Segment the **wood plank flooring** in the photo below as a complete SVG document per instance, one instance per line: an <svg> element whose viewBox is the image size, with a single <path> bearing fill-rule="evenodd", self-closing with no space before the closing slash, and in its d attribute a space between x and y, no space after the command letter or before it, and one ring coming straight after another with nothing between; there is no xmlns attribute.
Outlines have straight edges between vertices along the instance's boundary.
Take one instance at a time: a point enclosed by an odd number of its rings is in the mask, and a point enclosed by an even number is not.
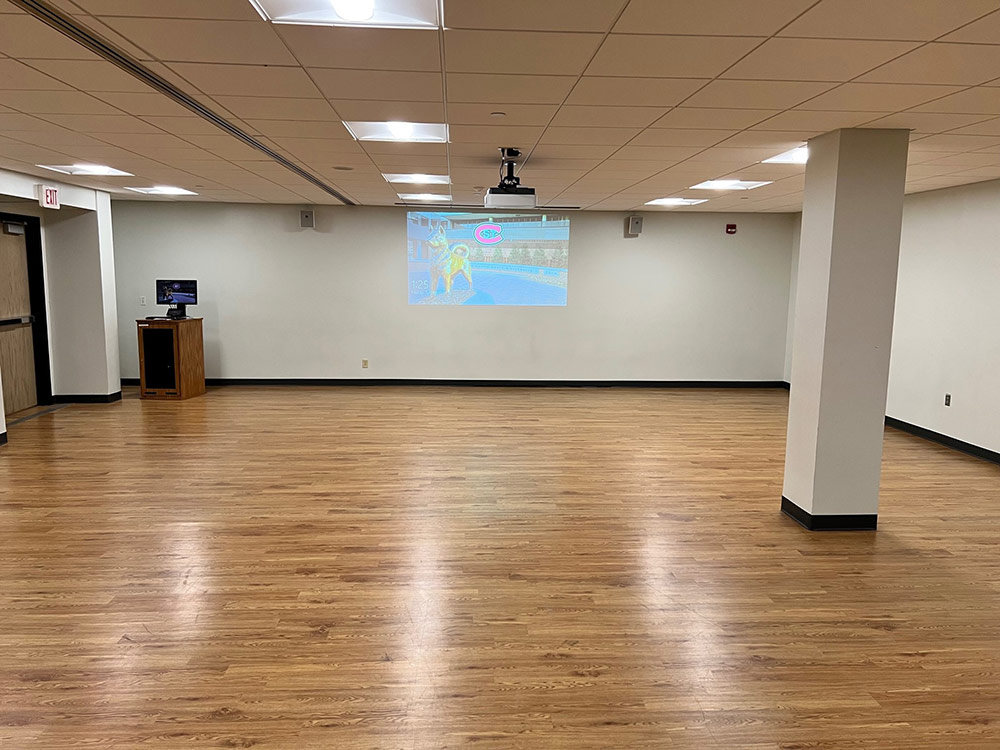
<svg viewBox="0 0 1000 750"><path fill-rule="evenodd" d="M182 403L140 402L132 391L118 404L72 406L10 427L10 444L0 450L0 746L3 750L256 748L271 750L590 749L901 750L1000 749L1000 467L892 430L887 431L879 532L809 533L779 513L787 393L778 390L395 388L228 388Z"/></svg>

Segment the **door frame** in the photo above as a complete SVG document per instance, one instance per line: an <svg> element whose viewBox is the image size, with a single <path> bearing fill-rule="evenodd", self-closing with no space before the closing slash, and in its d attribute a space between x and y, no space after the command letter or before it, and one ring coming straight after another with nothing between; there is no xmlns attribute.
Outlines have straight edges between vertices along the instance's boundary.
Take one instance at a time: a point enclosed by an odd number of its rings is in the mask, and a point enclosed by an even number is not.
<svg viewBox="0 0 1000 750"><path fill-rule="evenodd" d="M24 226L31 314L34 319L32 325L32 332L37 402L40 407L54 404L52 391L45 282L43 253L41 237L41 219L36 217L0 212L0 222L18 223Z"/></svg>

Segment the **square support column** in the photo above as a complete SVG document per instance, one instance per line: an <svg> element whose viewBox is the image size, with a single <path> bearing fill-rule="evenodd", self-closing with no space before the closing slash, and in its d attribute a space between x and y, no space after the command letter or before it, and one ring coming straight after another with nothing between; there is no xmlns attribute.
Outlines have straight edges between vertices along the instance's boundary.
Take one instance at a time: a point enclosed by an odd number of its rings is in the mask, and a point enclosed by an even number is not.
<svg viewBox="0 0 1000 750"><path fill-rule="evenodd" d="M909 135L907 130L871 129L844 129L811 139L806 175L794 324L790 395L782 510L807 528L817 530L876 529L885 410Z"/></svg>

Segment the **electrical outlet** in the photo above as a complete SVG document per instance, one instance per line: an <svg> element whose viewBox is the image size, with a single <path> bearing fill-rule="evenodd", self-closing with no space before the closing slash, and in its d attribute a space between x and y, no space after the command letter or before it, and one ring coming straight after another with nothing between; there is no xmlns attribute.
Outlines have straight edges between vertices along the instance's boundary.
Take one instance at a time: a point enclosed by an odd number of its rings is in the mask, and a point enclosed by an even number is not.
<svg viewBox="0 0 1000 750"><path fill-rule="evenodd" d="M146 296L140 296L140 306L145 306L147 305Z"/></svg>
<svg viewBox="0 0 1000 750"><path fill-rule="evenodd" d="M950 393L946 393L944 399L944 404L947 408L951 406L951 395Z"/></svg>
<svg viewBox="0 0 1000 750"><path fill-rule="evenodd" d="M369 366L369 360L367 359L362 359L361 361L361 365L363 369L367 369Z"/></svg>

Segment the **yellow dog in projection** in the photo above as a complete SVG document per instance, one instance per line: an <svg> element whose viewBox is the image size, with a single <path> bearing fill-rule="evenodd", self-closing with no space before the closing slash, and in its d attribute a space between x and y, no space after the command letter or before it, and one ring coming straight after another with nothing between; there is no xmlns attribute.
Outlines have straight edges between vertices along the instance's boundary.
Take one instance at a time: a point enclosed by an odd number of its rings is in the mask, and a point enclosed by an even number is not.
<svg viewBox="0 0 1000 750"><path fill-rule="evenodd" d="M470 250L466 244L459 244L451 248L442 229L431 239L430 244L433 250L430 271L430 283L431 296L436 296L439 279L443 278L445 283L445 292L450 294L454 278L460 274L466 278L471 291L473 284L471 274L471 265L469 260Z"/></svg>

